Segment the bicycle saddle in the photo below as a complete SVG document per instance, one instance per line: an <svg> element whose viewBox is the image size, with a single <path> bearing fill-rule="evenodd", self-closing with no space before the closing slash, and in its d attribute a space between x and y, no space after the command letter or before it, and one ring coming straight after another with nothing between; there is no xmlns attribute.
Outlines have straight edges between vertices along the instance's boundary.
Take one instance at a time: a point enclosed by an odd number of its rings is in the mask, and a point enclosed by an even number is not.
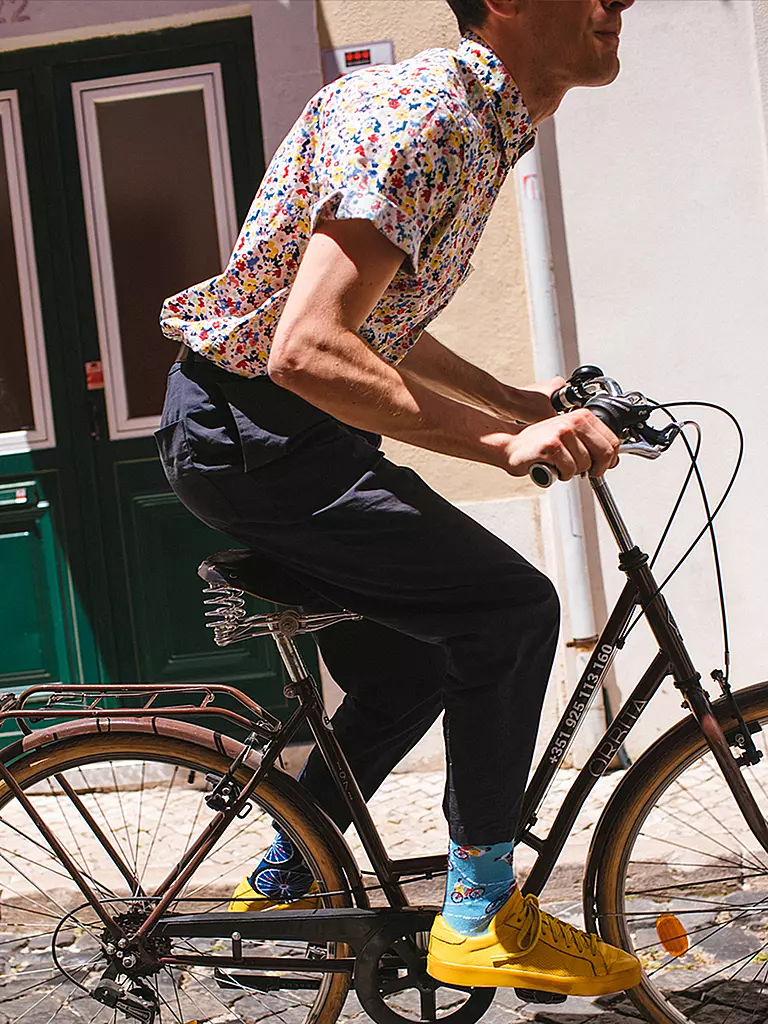
<svg viewBox="0 0 768 1024"><path fill-rule="evenodd" d="M223 584L246 592L254 596L274 603L292 606L298 605L320 610L338 607L316 593L310 586L294 575L281 564L260 553L250 550L238 549L219 552L205 559L198 568L198 575L208 583Z"/></svg>

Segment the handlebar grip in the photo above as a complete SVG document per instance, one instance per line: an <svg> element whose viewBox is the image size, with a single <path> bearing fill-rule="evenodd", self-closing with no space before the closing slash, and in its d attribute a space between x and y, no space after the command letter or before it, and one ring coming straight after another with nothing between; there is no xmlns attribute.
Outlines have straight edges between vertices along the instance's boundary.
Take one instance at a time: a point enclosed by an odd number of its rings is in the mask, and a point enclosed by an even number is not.
<svg viewBox="0 0 768 1024"><path fill-rule="evenodd" d="M555 468L545 463L534 463L529 470L529 477L539 488L548 488L560 478Z"/></svg>

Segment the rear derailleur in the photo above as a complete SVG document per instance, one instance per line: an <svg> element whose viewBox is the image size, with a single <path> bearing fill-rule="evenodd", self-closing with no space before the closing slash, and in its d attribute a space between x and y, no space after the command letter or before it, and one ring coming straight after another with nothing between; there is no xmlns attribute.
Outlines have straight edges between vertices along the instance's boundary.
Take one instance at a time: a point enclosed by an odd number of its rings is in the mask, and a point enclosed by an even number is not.
<svg viewBox="0 0 768 1024"><path fill-rule="evenodd" d="M145 984L133 981L124 986L116 981L118 970L116 965L110 965L92 992L93 998L104 1005L123 1013L127 1018L140 1021L144 1024L154 1024L159 1005L155 992Z"/></svg>

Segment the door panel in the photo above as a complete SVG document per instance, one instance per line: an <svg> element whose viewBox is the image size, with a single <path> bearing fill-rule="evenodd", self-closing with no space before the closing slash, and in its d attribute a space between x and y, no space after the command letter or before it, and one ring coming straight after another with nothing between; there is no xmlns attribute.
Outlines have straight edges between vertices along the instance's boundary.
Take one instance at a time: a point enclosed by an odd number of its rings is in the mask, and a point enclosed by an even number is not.
<svg viewBox="0 0 768 1024"><path fill-rule="evenodd" d="M161 467L156 460L117 462L114 467L122 534L126 542L129 589L132 596L134 643L139 656L139 678L160 683L194 681L229 683L243 687L261 703L275 710L287 705L282 693L283 678L275 661L274 645L269 640L217 650L204 616L203 581L196 575L197 566L216 550L233 546L228 540L207 527L185 510L165 486ZM183 558L172 557L182 551Z"/></svg>
<svg viewBox="0 0 768 1024"><path fill-rule="evenodd" d="M0 687L5 688L57 682L72 676L77 653L72 643L70 596L67 592L69 579L64 551L56 544L51 503L43 497L43 482L32 479L0 485L0 563L3 567L4 585L0 590L0 619L3 625L3 642L0 646ZM48 478L46 488L54 497L57 491L55 480Z"/></svg>

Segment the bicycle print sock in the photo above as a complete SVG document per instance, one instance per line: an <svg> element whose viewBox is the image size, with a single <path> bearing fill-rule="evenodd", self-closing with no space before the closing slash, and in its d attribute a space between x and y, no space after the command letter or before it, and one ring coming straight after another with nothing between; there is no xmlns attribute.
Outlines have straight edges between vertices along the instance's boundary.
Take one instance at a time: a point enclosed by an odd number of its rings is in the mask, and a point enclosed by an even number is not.
<svg viewBox="0 0 768 1024"><path fill-rule="evenodd" d="M312 884L313 878L312 874L288 837L278 831L274 840L248 881L253 889L269 899L287 900L299 898L306 894Z"/></svg>
<svg viewBox="0 0 768 1024"><path fill-rule="evenodd" d="M448 872L442 917L454 930L464 935L476 935L486 931L492 917L504 905L515 885L513 865L512 842L480 846L462 845L449 841Z"/></svg>

